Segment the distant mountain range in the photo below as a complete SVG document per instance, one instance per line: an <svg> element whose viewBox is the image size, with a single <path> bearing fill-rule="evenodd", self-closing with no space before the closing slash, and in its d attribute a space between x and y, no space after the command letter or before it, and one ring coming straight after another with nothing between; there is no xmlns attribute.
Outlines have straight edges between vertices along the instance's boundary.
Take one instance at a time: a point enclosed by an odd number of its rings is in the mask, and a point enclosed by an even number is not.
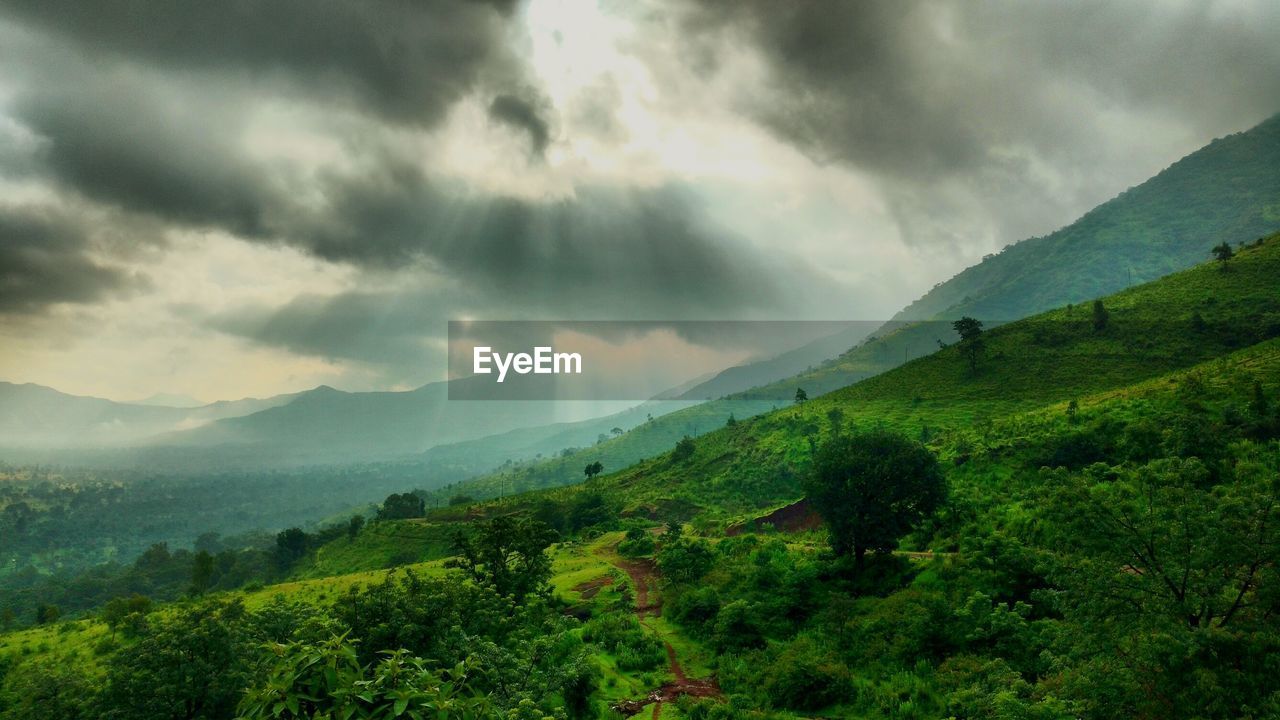
<svg viewBox="0 0 1280 720"><path fill-rule="evenodd" d="M563 419L564 405L545 400L450 402L448 382L433 383L404 392L345 392L326 386L268 398L227 401L184 407L190 399L159 395L137 404L70 395L40 385L0 383L0 458L80 463L200 467L310 465L424 456L451 469L440 476L449 481L486 471L509 459L529 459L590 445L659 416L694 404L699 399L742 390L818 364L852 345L860 336L846 330L772 358L739 366L669 391L657 400L589 419Z"/></svg>

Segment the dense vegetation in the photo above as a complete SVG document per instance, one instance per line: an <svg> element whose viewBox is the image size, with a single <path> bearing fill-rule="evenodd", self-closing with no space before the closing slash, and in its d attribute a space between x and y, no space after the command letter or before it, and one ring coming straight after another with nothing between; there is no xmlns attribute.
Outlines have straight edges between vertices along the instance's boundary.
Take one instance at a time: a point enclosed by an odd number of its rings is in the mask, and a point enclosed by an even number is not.
<svg viewBox="0 0 1280 720"><path fill-rule="evenodd" d="M16 621L41 625L0 636L0 717L230 718L295 717L603 717L658 713L664 717L1257 718L1280 716L1280 396L1280 235L1218 261L1107 297L996 327L965 326L969 338L859 384L822 396L794 391L791 405L669 444L670 451L629 467L576 472L581 483L485 501L427 502L417 493L394 492L370 521L346 519L309 532L294 528L248 550L147 552L133 570L172 574L167 604L120 584L88 613L39 603ZM225 552L260 570L255 584L218 572Z"/></svg>

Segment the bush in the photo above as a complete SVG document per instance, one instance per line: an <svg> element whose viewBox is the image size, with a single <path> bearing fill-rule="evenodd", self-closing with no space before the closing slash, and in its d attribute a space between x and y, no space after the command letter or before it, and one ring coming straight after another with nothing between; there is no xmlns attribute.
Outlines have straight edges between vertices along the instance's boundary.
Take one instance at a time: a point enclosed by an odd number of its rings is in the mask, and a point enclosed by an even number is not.
<svg viewBox="0 0 1280 720"><path fill-rule="evenodd" d="M714 587L707 586L680 594L670 603L670 615L677 621L690 626L703 629L705 634L709 634L711 630L709 624L714 620L720 609L720 596Z"/></svg>
<svg viewBox="0 0 1280 720"><path fill-rule="evenodd" d="M597 645L616 658L617 667L624 671L639 671L652 670L662 666L666 661L666 652L661 642L646 632L633 614L611 613L591 619L584 627L583 640Z"/></svg>
<svg viewBox="0 0 1280 720"><path fill-rule="evenodd" d="M618 548L619 553L628 557L637 557L652 554L655 548L655 543L652 536L645 530L641 528L632 528L626 532L625 538L619 543Z"/></svg>
<svg viewBox="0 0 1280 720"><path fill-rule="evenodd" d="M737 600L722 607L715 620L712 641L715 646L722 650L751 649L764 647L766 643L763 633L752 607L745 600Z"/></svg>
<svg viewBox="0 0 1280 720"><path fill-rule="evenodd" d="M775 661L768 664L761 678L763 690L772 705L797 710L814 710L849 699L853 693L850 672L808 637L801 637L790 643Z"/></svg>

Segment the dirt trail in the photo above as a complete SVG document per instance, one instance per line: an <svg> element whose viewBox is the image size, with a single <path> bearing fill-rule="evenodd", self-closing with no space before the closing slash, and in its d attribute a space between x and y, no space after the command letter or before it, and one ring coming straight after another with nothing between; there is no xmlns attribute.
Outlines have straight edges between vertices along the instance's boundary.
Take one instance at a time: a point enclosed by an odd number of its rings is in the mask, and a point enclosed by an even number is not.
<svg viewBox="0 0 1280 720"><path fill-rule="evenodd" d="M629 716L637 713L647 705L653 704L652 719L660 718L663 702L675 702L682 694L697 697L720 697L722 693L714 677L703 679L689 679L680 664L675 649L670 643L663 640L669 668L674 680L652 691L642 698L624 701L613 706L615 710ZM627 574L635 590L635 613L641 624L660 637L659 633L645 621L646 617L660 617L662 608L661 596L657 591L657 581L659 574L653 561L645 558L629 559L616 555L616 545L608 548L607 556L609 561Z"/></svg>
<svg viewBox="0 0 1280 720"><path fill-rule="evenodd" d="M642 621L645 616L661 616L661 597L656 593L657 585L658 571L653 561L646 558L632 559L613 557L611 562L627 573L635 590L636 614ZM653 592L653 602L649 601Z"/></svg>

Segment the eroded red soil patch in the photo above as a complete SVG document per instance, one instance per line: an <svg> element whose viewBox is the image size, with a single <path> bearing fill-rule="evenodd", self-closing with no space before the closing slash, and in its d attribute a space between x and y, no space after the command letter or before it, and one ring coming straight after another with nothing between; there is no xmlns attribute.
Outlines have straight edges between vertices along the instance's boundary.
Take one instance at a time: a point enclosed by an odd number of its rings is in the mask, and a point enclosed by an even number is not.
<svg viewBox="0 0 1280 720"><path fill-rule="evenodd" d="M581 599L588 600L594 597L604 587L613 585L614 581L612 576L606 575L601 577L586 581L574 587L573 590L579 592Z"/></svg>
<svg viewBox="0 0 1280 720"><path fill-rule="evenodd" d="M807 499L801 500L749 521L731 526L725 530L727 536L737 536L754 528L769 524L779 531L792 533L816 529L821 526L822 522L821 516L812 508Z"/></svg>

